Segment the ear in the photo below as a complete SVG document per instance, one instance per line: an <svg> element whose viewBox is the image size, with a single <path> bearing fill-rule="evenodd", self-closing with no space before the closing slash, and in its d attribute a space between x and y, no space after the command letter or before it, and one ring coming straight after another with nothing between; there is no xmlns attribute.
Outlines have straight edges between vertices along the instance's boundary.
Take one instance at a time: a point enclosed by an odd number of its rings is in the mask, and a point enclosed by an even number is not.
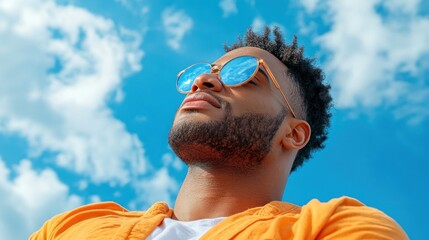
<svg viewBox="0 0 429 240"><path fill-rule="evenodd" d="M308 142L310 138L311 134L311 128L309 124L304 120L303 120L292 118L286 123L289 125L283 136L282 140L282 144L284 148L289 149L293 149L298 150L303 148Z"/></svg>

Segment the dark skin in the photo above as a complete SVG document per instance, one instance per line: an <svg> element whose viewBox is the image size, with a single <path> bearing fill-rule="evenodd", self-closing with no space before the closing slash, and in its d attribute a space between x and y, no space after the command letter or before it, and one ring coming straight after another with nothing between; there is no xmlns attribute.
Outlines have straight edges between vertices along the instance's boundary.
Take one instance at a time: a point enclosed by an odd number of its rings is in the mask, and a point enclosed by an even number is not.
<svg viewBox="0 0 429 240"><path fill-rule="evenodd" d="M244 171L220 165L203 166L196 164L188 165L188 172L175 202L173 218L183 221L189 221L201 219L229 216L255 207L262 206L272 201L280 201L294 160L298 150L304 147L310 138L311 130L309 125L306 121L295 118L288 112L273 138L270 151L259 166ZM188 97L196 93L204 95L203 91L209 91L230 104L233 116L248 113L260 113L275 117L286 105L281 94L264 72L260 71L250 83L234 88L225 87L216 73L200 75L195 81L192 90ZM237 56L250 55L263 59L273 73L286 97L290 96L290 79L285 79L286 66L267 51L252 47L243 47L227 53L213 63L220 67L229 60ZM209 103L205 99L182 104L177 113L173 126L183 121L190 123L197 121L207 121L221 119L225 113L224 107ZM192 154L201 154L201 158L209 157L211 153L210 149L202 146L201 151Z"/></svg>

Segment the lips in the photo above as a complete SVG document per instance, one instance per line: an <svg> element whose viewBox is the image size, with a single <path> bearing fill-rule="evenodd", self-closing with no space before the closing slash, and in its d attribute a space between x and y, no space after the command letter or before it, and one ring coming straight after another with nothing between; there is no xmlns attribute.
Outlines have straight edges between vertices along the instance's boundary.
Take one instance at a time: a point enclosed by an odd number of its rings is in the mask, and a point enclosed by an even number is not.
<svg viewBox="0 0 429 240"><path fill-rule="evenodd" d="M209 94L208 93L198 92L200 93L195 93L186 97L182 104L182 108L198 108L198 106L202 106L207 105L207 103L213 106L214 107L219 108L222 106L221 105L218 100Z"/></svg>

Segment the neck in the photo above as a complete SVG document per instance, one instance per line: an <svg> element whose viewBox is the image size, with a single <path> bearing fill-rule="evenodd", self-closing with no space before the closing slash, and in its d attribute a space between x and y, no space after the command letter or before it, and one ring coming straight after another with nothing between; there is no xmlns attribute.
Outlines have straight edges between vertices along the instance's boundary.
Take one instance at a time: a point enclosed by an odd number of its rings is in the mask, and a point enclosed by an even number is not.
<svg viewBox="0 0 429 240"><path fill-rule="evenodd" d="M230 170L220 169L207 169L195 166L190 166L187 175L181 188L178 194L174 208L174 217L179 220L188 221L206 218L211 218L229 216L246 210L255 207L262 206L272 201L281 200L283 192L285 181L279 182L276 176L270 176L269 171L264 171L264 167L244 173L238 173Z"/></svg>

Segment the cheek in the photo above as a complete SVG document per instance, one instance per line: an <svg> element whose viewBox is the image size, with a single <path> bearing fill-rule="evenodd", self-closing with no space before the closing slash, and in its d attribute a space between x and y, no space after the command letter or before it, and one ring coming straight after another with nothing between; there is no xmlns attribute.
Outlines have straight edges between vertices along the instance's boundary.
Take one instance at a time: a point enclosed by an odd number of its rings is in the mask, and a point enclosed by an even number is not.
<svg viewBox="0 0 429 240"><path fill-rule="evenodd" d="M256 113L267 114L272 115L277 114L281 111L283 107L281 102L273 96L273 91L278 89L271 89L266 86L261 86L257 89L253 88L236 88L238 89L231 88L227 89L227 92L225 100L231 104L232 110L233 115L240 115L246 113Z"/></svg>
<svg viewBox="0 0 429 240"><path fill-rule="evenodd" d="M236 99L241 101L236 101L235 104L231 104L232 106L232 113L238 115L246 113L255 113L266 114L270 115L277 114L281 109L281 108L278 103L277 103L266 97L262 98L250 97L251 98L243 99Z"/></svg>

